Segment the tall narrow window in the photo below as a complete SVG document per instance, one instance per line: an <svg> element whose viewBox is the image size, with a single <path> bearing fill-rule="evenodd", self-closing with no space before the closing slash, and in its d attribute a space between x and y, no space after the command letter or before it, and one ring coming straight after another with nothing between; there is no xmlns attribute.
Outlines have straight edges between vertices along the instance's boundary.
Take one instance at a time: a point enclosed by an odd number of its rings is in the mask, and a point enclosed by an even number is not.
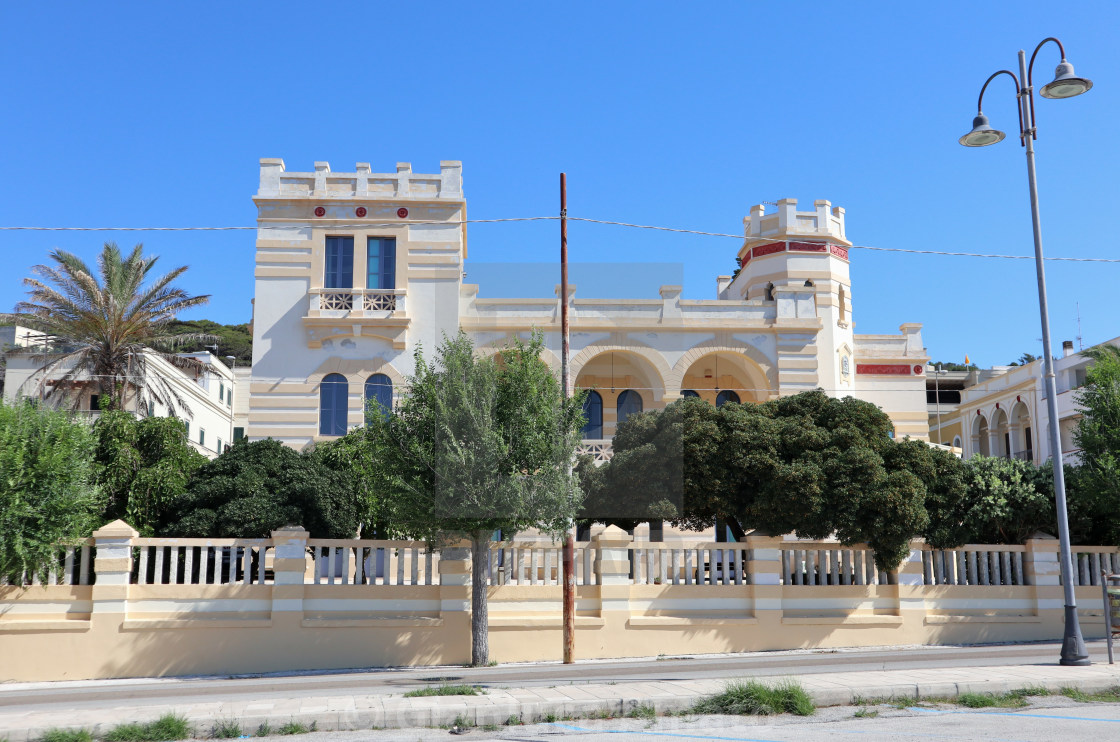
<svg viewBox="0 0 1120 742"><path fill-rule="evenodd" d="M392 401L393 389L391 379L384 374L374 374L368 378L365 384L365 399L367 419L375 412L370 400L376 401L383 417L387 417L392 409Z"/></svg>
<svg viewBox="0 0 1120 742"><path fill-rule="evenodd" d="M846 322L846 294L843 285L840 285L838 291L839 317L840 322Z"/></svg>
<svg viewBox="0 0 1120 742"><path fill-rule="evenodd" d="M774 287L773 283L769 283L765 290L765 301L774 301Z"/></svg>
<svg viewBox="0 0 1120 742"><path fill-rule="evenodd" d="M322 379L320 386L320 435L345 436L347 423L347 406L348 387L346 378L339 374L330 374Z"/></svg>
<svg viewBox="0 0 1120 742"><path fill-rule="evenodd" d="M636 391L627 389L619 395L617 402L617 425L621 425L630 415L642 412L643 406L641 397Z"/></svg>
<svg viewBox="0 0 1120 742"><path fill-rule="evenodd" d="M336 236L326 238L324 288L348 289L353 288L353 237Z"/></svg>
<svg viewBox="0 0 1120 742"><path fill-rule="evenodd" d="M234 442L237 442L245 437L245 431L244 427L234 427L233 431L234 437Z"/></svg>
<svg viewBox="0 0 1120 742"><path fill-rule="evenodd" d="M729 390L724 390L719 392L716 398L716 407L718 408L729 402L740 403L740 397L736 392Z"/></svg>
<svg viewBox="0 0 1120 742"><path fill-rule="evenodd" d="M601 395L595 391L590 391L583 405L583 412L586 422L581 431L581 438L588 440L598 440L603 438L603 405Z"/></svg>
<svg viewBox="0 0 1120 742"><path fill-rule="evenodd" d="M367 288L376 289L390 290L395 288L396 239L391 237L369 237L367 244Z"/></svg>

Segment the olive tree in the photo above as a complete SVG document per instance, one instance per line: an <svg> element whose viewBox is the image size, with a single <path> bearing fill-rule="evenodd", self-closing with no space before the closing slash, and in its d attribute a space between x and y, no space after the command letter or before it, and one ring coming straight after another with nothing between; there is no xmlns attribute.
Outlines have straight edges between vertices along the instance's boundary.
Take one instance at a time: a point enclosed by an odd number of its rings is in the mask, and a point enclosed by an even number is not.
<svg viewBox="0 0 1120 742"><path fill-rule="evenodd" d="M434 359L427 361L417 349L414 374L408 378L400 405L389 414L369 415L369 451L386 504L387 517L398 531L438 546L467 538L472 552L472 665L486 665L489 657L487 593L489 550L494 534L537 528L558 537L569 528L582 496L570 469L583 420L580 399L564 400L558 380L540 357L544 342L538 333L527 343L518 341L495 357L475 352L471 340L463 334L444 339Z"/></svg>

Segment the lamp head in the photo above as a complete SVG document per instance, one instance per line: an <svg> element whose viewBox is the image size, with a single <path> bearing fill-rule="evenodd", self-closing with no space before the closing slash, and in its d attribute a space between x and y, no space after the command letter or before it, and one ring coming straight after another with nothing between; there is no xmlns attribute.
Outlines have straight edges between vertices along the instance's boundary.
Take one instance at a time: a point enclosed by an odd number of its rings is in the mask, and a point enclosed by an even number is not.
<svg viewBox="0 0 1120 742"><path fill-rule="evenodd" d="M1058 99L1076 96L1086 92L1092 88L1093 83L1088 79L1076 76L1072 65L1063 58L1057 67L1055 73L1055 79L1041 88L1040 95L1047 98Z"/></svg>
<svg viewBox="0 0 1120 742"><path fill-rule="evenodd" d="M1002 141L1005 137L1004 133L991 127L988 119L983 113L978 113L973 122L973 128L970 132L959 138L959 143L964 146L973 147L987 146Z"/></svg>

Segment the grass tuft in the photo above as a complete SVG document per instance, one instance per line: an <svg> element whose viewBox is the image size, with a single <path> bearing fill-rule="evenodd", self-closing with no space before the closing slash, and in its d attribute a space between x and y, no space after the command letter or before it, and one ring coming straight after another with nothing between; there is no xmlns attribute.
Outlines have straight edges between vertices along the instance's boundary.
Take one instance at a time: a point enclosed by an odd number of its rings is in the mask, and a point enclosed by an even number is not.
<svg viewBox="0 0 1120 742"><path fill-rule="evenodd" d="M520 716L516 714L511 714L505 722L505 725L510 726L522 725L522 720Z"/></svg>
<svg viewBox="0 0 1120 742"><path fill-rule="evenodd" d="M657 714L654 705L649 703L644 703L635 706L628 711L627 718L634 718L651 720L656 718Z"/></svg>
<svg viewBox="0 0 1120 742"><path fill-rule="evenodd" d="M267 722L262 722L258 727L254 735L254 736L259 737L265 737L270 736L273 732L271 725Z"/></svg>
<svg viewBox="0 0 1120 742"><path fill-rule="evenodd" d="M866 708L861 708L854 713L854 718L876 718L879 714L880 711Z"/></svg>
<svg viewBox="0 0 1120 742"><path fill-rule="evenodd" d="M314 730L314 724L309 728L308 726L298 722L290 721L283 725L276 730L276 734L284 736L291 735L306 734Z"/></svg>
<svg viewBox="0 0 1120 742"><path fill-rule="evenodd" d="M185 718L172 713L163 715L157 720L146 723L129 723L116 726L103 736L104 742L171 742L190 738L192 734L190 726Z"/></svg>
<svg viewBox="0 0 1120 742"><path fill-rule="evenodd" d="M211 730L211 737L215 739L229 739L240 738L242 735L242 730L240 724L234 720L224 720L216 723Z"/></svg>
<svg viewBox="0 0 1120 742"><path fill-rule="evenodd" d="M63 729L53 728L47 730L42 736L38 738L38 742L92 742L93 738L91 732L85 729Z"/></svg>
<svg viewBox="0 0 1120 742"><path fill-rule="evenodd" d="M1080 703L1113 703L1120 702L1120 686L1115 686L1104 691L1096 693L1087 693L1079 689L1070 687L1062 688L1060 693L1064 696Z"/></svg>
<svg viewBox="0 0 1120 742"><path fill-rule="evenodd" d="M701 701L692 709L694 713L740 715L769 715L787 713L804 716L812 715L815 711L815 707L810 696L796 681L786 680L772 686L763 684L756 681L730 681L723 692Z"/></svg>
<svg viewBox="0 0 1120 742"><path fill-rule="evenodd" d="M441 684L441 685L412 690L404 694L404 697L452 696L469 696L478 695L483 691L477 686L461 684L456 685L448 684Z"/></svg>

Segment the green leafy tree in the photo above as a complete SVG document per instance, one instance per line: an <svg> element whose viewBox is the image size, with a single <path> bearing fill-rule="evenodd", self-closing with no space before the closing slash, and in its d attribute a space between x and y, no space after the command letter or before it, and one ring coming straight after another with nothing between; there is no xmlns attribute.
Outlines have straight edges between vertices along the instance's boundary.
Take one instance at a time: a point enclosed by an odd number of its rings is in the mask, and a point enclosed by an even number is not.
<svg viewBox="0 0 1120 742"><path fill-rule="evenodd" d="M931 544L938 548L948 548L965 543L1020 544L1039 530L1052 532L1055 520L1052 479L1047 467L1037 467L1026 461L996 457L975 456L963 463L963 480L967 491L964 497L945 498L930 506L934 526L928 536Z"/></svg>
<svg viewBox="0 0 1120 742"><path fill-rule="evenodd" d="M1081 352L1093 360L1086 374L1086 382L1076 393L1075 399L1083 414L1074 433L1074 442L1080 450L1081 469L1076 476L1076 504L1071 492L1070 503L1071 521L1075 511L1096 525L1089 530L1101 543L1120 544L1120 432L1120 348L1110 345L1099 345Z"/></svg>
<svg viewBox="0 0 1120 742"><path fill-rule="evenodd" d="M213 350L212 345L217 345L216 355L221 357L234 356L239 364L252 364L252 333L248 323L236 324L222 324L209 320L193 320L189 321L175 321L168 326L169 332L178 335L209 336L211 340L197 339L184 342L179 346L179 352L197 352L205 350Z"/></svg>
<svg viewBox="0 0 1120 742"><path fill-rule="evenodd" d="M751 528L821 539L834 534L844 543L868 542L882 570L893 571L908 552L910 539L927 528L925 471L911 471L910 458L925 462L916 442L897 443L889 438L891 419L873 404L850 398L834 399L816 390L756 405L727 404L718 409L695 399L680 400L661 410L630 418L617 430L612 461L588 478L595 503L625 496L625 490L656 492L677 478L664 476L675 460L681 463L680 492L683 509L672 522L691 529L709 528L717 516L739 533ZM664 433L679 426L677 437Z"/></svg>
<svg viewBox="0 0 1120 742"><path fill-rule="evenodd" d="M151 354L185 371L202 371L201 362L170 352L182 342L213 339L201 333L176 334L168 329L178 313L206 303L210 296L191 296L172 283L188 269L184 265L147 283L158 258L143 256L140 244L125 258L115 243L108 242L99 257L97 275L76 255L58 249L49 253L54 265L38 265L31 268L36 277L24 279L30 299L17 304L14 313L0 315L0 321L23 325L48 335L52 341L48 349L37 348L24 351L33 355L40 366L44 398L68 394L72 407L80 404L80 392L88 380L108 402L109 409L124 409L126 396L134 390L141 408L154 401L172 410L190 408L174 385L158 373L149 359ZM56 381L45 386L48 376Z"/></svg>
<svg viewBox="0 0 1120 742"><path fill-rule="evenodd" d="M145 536L151 536L164 521L173 504L185 493L188 481L193 472L207 462L207 458L194 450L187 441L185 424L178 419L154 417L138 419L129 412L108 410L103 412L95 423L97 478L107 499L105 520L124 519Z"/></svg>
<svg viewBox="0 0 1120 742"><path fill-rule="evenodd" d="M519 341L500 353L500 360L476 354L469 338L462 334L443 342L434 360L427 362L419 351L401 403L391 415L369 415L373 453L392 524L409 535L439 545L469 538L472 554L472 665L488 664L487 568L491 541L496 530L508 534L534 527L559 537L568 528L580 505L581 493L570 470L583 419L580 399L564 400L558 381L540 357L544 341L536 332L528 344Z"/></svg>
<svg viewBox="0 0 1120 742"><path fill-rule="evenodd" d="M0 401L0 575L17 584L26 576L37 574L44 580L59 545L88 537L99 524L103 501L95 479L94 455L96 440L89 426L64 412L40 409L30 404L5 405Z"/></svg>
<svg viewBox="0 0 1120 742"><path fill-rule="evenodd" d="M239 443L222 455L198 468L192 476L184 494L175 500L162 532L168 535L188 537L268 537L272 531L288 525L302 525L315 538L354 538L359 526L361 508L355 497L356 488L349 473L331 468L310 452L298 452L273 439Z"/></svg>

